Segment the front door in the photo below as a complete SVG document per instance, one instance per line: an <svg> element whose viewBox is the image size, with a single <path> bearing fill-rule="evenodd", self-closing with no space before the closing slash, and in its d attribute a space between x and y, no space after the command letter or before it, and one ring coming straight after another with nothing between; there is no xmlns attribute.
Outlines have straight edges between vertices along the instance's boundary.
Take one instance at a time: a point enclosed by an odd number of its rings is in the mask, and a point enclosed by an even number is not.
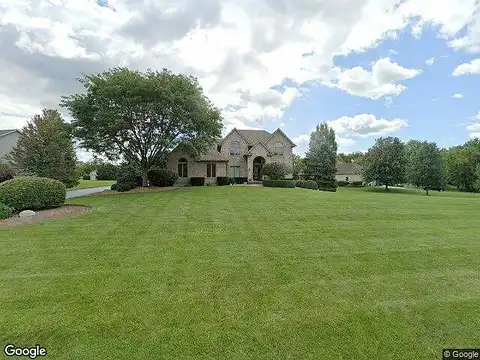
<svg viewBox="0 0 480 360"><path fill-rule="evenodd" d="M263 177L263 166L260 164L255 164L254 169L253 180L256 181L261 181Z"/></svg>

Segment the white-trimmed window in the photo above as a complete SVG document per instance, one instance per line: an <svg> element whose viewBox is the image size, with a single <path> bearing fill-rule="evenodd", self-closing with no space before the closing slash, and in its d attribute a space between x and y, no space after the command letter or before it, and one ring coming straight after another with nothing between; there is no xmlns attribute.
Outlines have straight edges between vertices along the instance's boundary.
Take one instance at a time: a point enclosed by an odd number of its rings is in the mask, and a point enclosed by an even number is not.
<svg viewBox="0 0 480 360"><path fill-rule="evenodd" d="M240 166L230 166L230 177L233 178L239 178L240 176Z"/></svg>
<svg viewBox="0 0 480 360"><path fill-rule="evenodd" d="M208 162L207 165L207 177L210 178L215 178L216 176L216 163L214 162Z"/></svg>
<svg viewBox="0 0 480 360"><path fill-rule="evenodd" d="M241 155L241 152L242 150L240 142L236 141L235 141L231 143L229 148L230 152L230 155Z"/></svg>
<svg viewBox="0 0 480 360"><path fill-rule="evenodd" d="M276 142L273 148L273 154L276 155L283 155L284 153L284 145L280 142Z"/></svg>
<svg viewBox="0 0 480 360"><path fill-rule="evenodd" d="M188 177L188 173L187 160L184 158L180 158L178 162L178 176L181 178L186 178Z"/></svg>

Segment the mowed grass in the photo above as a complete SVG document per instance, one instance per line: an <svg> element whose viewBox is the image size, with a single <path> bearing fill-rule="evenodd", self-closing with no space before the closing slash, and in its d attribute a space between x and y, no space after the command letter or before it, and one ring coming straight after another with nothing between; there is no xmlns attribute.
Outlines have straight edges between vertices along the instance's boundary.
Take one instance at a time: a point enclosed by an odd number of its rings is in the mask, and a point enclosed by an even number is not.
<svg viewBox="0 0 480 360"><path fill-rule="evenodd" d="M92 188L98 187L111 186L116 181L106 180L85 180L81 179L80 181L79 179L79 186L78 184L75 188L67 189L70 190L74 190Z"/></svg>
<svg viewBox="0 0 480 360"><path fill-rule="evenodd" d="M303 189L283 189L243 187L180 188L169 192L95 196L75 199L70 202L94 206L91 212L76 217L17 228L0 228L0 335L2 343L45 346L51 359L405 359L440 359L443 347L472 348L479 346L480 302L480 195L434 192L429 198L418 192L341 189L335 194Z"/></svg>

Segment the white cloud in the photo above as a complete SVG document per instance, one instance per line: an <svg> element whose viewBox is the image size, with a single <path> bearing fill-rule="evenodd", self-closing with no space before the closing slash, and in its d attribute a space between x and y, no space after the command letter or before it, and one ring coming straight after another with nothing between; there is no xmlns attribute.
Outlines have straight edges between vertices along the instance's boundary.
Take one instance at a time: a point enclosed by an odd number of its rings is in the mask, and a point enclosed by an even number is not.
<svg viewBox="0 0 480 360"><path fill-rule="evenodd" d="M398 55L398 52L397 51L393 49L389 49L388 52L389 55L393 56Z"/></svg>
<svg viewBox="0 0 480 360"><path fill-rule="evenodd" d="M396 84L396 82L407 80L412 78L421 74L423 70L417 69L409 69L401 66L397 63L391 61L389 57L380 59L373 64L371 72L359 66L343 70L337 68L331 69L329 81L323 82L328 86L337 87L352 95L364 97L377 100L385 96L398 96L408 88L401 84Z"/></svg>
<svg viewBox="0 0 480 360"><path fill-rule="evenodd" d="M452 96L452 97L456 99L461 99L465 96L463 94L457 93Z"/></svg>
<svg viewBox="0 0 480 360"><path fill-rule="evenodd" d="M426 64L430 66L434 64L435 60L435 57L433 57L425 61Z"/></svg>
<svg viewBox="0 0 480 360"><path fill-rule="evenodd" d="M457 66L452 75L454 76L458 76L470 74L480 74L480 58L476 59L475 59L468 63L464 63Z"/></svg>
<svg viewBox="0 0 480 360"><path fill-rule="evenodd" d="M45 106L57 106L61 95L83 90L74 80L82 73L98 72L108 67L123 65L142 70L166 67L175 72L185 72L197 76L207 95L222 109L227 127L261 127L266 117L281 118L285 109L300 96L294 89L306 83L330 83L353 95L376 99L386 96L395 96L406 90L406 86L397 83L418 75L420 70L405 68L387 58L379 60L370 71L361 67L339 70L334 63L334 55L366 51L375 47L385 39L393 39L410 26L419 35L425 26L431 26L454 47L472 51L479 44L478 27L478 5L475 0L441 0L434 2L426 0L326 0L322 1L270 0L172 0L154 1L110 0L111 8L98 7L96 0L0 0L0 113L11 113L7 108L23 109L21 115L28 118ZM293 81L292 90L271 90L283 84L286 78ZM8 122L20 125L22 121L8 118ZM466 26L467 32L456 38L457 34ZM0 115L0 120L6 124L7 115Z"/></svg>
<svg viewBox="0 0 480 360"><path fill-rule="evenodd" d="M342 135L363 137L387 135L408 126L408 124L406 120L396 118L392 120L387 120L382 118L378 119L372 114L361 114L351 117L345 116L334 120L328 121L328 125L332 127L338 134Z"/></svg>

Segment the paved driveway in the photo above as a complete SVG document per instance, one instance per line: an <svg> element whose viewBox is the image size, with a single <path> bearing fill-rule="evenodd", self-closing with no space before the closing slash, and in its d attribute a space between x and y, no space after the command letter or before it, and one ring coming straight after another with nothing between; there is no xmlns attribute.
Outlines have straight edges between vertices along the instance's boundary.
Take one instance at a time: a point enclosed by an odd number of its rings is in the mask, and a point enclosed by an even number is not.
<svg viewBox="0 0 480 360"><path fill-rule="evenodd" d="M97 187L93 188L83 189L68 191L67 194L66 198L69 199L71 198L85 196L93 194L102 192L111 188L110 186L106 186L102 187Z"/></svg>

